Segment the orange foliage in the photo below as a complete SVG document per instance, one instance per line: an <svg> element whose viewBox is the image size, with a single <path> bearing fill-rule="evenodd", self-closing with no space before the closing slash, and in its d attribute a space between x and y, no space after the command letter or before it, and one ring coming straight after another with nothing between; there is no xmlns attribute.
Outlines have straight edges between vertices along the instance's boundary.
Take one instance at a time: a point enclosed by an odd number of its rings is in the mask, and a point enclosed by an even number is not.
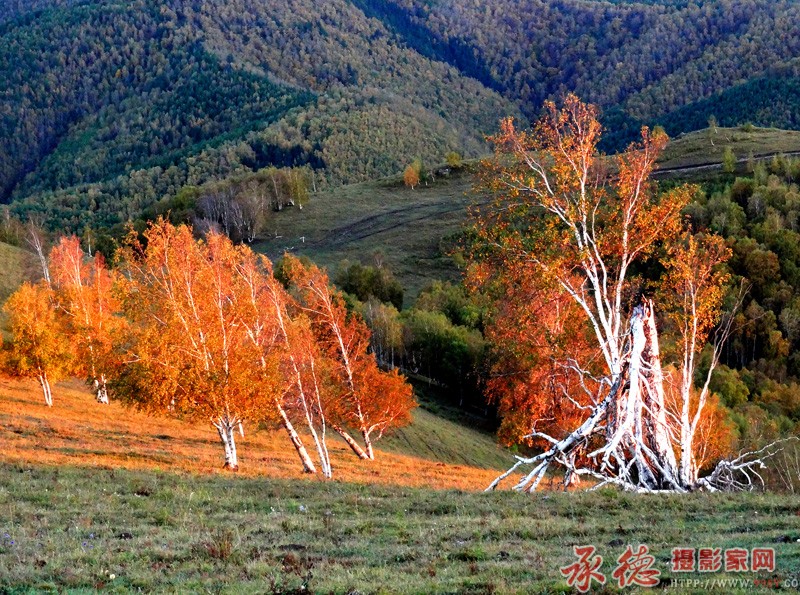
<svg viewBox="0 0 800 595"><path fill-rule="evenodd" d="M259 308L253 308L253 287L236 269L251 254L247 248L233 246L228 238L218 234L210 234L204 242L196 241L188 227L175 227L161 220L145 232L146 247L131 237L128 248L122 254L125 280L121 284L124 295L123 309L131 325L128 341L121 346L124 364L113 384L114 391L127 401L151 411L176 413L210 421L218 430L226 451L226 465L236 469L236 452L228 453L228 447L233 448L232 428L244 421L277 421L275 402L285 390L285 382L280 371L282 350L278 339L279 331L273 317L260 315ZM260 333L258 340L253 337L254 328Z"/></svg>
<svg viewBox="0 0 800 595"><path fill-rule="evenodd" d="M486 337L495 347L491 374L486 384L487 395L498 407L501 423L499 438L506 446L521 442L542 447L547 443L529 437L533 429L557 437L567 436L585 415L582 408L592 403L589 396L582 388L579 375L564 362L588 361L595 351L578 307L568 295L555 289L545 293L537 284L535 267L528 265L507 270L505 275L481 286L484 291L495 292L503 297L496 302L486 328ZM596 383L590 379L584 381L591 391L596 392Z"/></svg>
<svg viewBox="0 0 800 595"><path fill-rule="evenodd" d="M331 365L339 393L325 413L337 423L350 425L360 432L365 444L367 456L372 459L372 438L379 438L388 429L410 423L410 412L416 405L413 399L411 386L396 371L386 372L380 370L373 354L368 351L370 335L368 327L357 315L348 313L340 293L332 289L326 273L314 265L304 266L297 258L286 256L286 271L298 296L298 305L311 319L315 336Z"/></svg>
<svg viewBox="0 0 800 595"><path fill-rule="evenodd" d="M714 467L717 462L734 454L737 443L738 431L736 425L730 417L729 412L721 402L718 396L710 393L704 400L697 424L696 436L692 443L692 453L695 464L698 470L707 471ZM682 410L683 402L681 392L673 388L666 391L666 406L674 419L680 419ZM691 420L697 413L700 402L700 391L692 388L688 412ZM667 370L667 375L673 375L675 370ZM678 449L676 444L675 450L677 455Z"/></svg>
<svg viewBox="0 0 800 595"><path fill-rule="evenodd" d="M413 189L420 183L420 177L418 172L413 165L408 165L404 171L403 179L405 185Z"/></svg>
<svg viewBox="0 0 800 595"><path fill-rule="evenodd" d="M49 254L49 266L57 307L62 316L64 332L68 334L76 356L73 372L93 384L100 402L107 402L107 380L115 363L113 356L113 340L125 330L125 319L119 315L120 304L113 290L116 273L106 268L104 259L100 253L90 258L82 251L79 238L73 236L62 238Z"/></svg>
<svg viewBox="0 0 800 595"><path fill-rule="evenodd" d="M679 332L682 339L682 355L686 357L699 352L706 343L709 333L719 321L726 285L730 275L721 267L730 257L731 251L722 237L713 235L697 237L687 233L671 246L671 254L665 261L668 273L664 278L662 289L663 296L661 301Z"/></svg>
<svg viewBox="0 0 800 595"><path fill-rule="evenodd" d="M8 375L24 378L38 378L46 404L52 406L51 384L69 375L72 363L72 355L68 336L63 333L54 304L54 293L47 283L43 281L35 285L26 282L8 299L3 308L9 318L9 327L13 335L13 342L4 346L2 357L2 368Z"/></svg>
<svg viewBox="0 0 800 595"><path fill-rule="evenodd" d="M473 233L466 284L475 292L485 295L491 307L486 333L494 348L495 355L488 384L489 395L497 402L502 419L501 438L508 443L538 438L531 431L562 439L586 419L589 406L601 401L609 386L600 381L620 372L628 314L641 298L644 282L633 273L632 266L676 243L683 228L681 212L695 190L685 186L660 194L649 177L668 138L662 131L643 128L641 140L617 157L605 157L596 149L601 133L597 109L569 94L560 109L552 102L545 103L545 115L530 132L517 130L512 119L503 120L500 134L495 137L496 156L482 165L482 185L496 197L488 207L473 210ZM673 254L676 268L681 257ZM532 440L539 447L548 442Z"/></svg>

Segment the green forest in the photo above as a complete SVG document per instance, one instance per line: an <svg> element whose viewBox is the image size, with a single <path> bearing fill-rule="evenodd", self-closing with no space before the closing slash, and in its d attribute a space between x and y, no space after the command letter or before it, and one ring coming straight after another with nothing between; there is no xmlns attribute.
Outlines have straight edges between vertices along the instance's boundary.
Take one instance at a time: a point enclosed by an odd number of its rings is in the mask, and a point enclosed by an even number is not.
<svg viewBox="0 0 800 595"><path fill-rule="evenodd" d="M283 0L266 5L248 0L150 2L43 0L31 3L3 0L0 7L0 198L24 218L30 215L66 230L105 227L134 218L163 197L174 197L183 188L270 167L308 167L320 187L362 181L399 172L414 159L440 164L449 151L475 158L487 152L486 138L505 114L530 122L538 116L542 101L571 91L603 108L604 150L617 151L635 137L641 124L662 124L671 135L704 127L710 116L727 127L747 123L796 129L800 124L797 99L798 5L789 1L603 2L525 0L521 2L387 0L334 0L321 6L309 0Z"/></svg>

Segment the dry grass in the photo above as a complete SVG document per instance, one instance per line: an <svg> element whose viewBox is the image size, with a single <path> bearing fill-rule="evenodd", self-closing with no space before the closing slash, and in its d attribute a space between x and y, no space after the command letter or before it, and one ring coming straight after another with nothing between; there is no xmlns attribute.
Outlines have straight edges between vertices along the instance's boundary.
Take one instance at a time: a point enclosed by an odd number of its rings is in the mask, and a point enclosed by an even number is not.
<svg viewBox="0 0 800 595"><path fill-rule="evenodd" d="M61 383L54 389L54 407L47 408L34 382L0 380L0 461L12 463L91 467L113 469L180 471L195 474L228 474L222 470L222 450L212 427L173 419L154 418L114 403L108 406L99 406L79 382ZM496 470L460 465L378 450L375 463L360 463L337 435L329 439L335 478L342 481L372 484L388 484L446 489L481 490L498 474ZM253 431L249 427L245 439L237 436L240 459L240 475L248 476L323 481L318 478L302 474L297 456L283 431ZM470 433L476 431L454 425L454 430L463 432L466 440L475 439Z"/></svg>
<svg viewBox="0 0 800 595"><path fill-rule="evenodd" d="M707 129L684 134L672 139L666 148L659 162L660 168L689 167L712 163L717 164L722 163L725 150L729 146L738 159L746 159L750 154L755 156L778 153L795 153L800 151L800 131L795 131L767 128L719 128L714 131Z"/></svg>

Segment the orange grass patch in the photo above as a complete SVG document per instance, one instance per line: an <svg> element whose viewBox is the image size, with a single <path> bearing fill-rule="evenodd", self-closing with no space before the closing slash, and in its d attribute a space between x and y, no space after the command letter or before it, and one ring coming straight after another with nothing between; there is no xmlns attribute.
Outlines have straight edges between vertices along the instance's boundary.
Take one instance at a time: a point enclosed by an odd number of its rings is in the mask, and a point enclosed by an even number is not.
<svg viewBox="0 0 800 595"><path fill-rule="evenodd" d="M106 406L96 403L92 394L78 381L61 383L53 388L53 408L46 406L37 382L0 379L0 462L188 472L195 474L231 474L222 469L223 451L215 430L211 425L195 424L168 418L152 417L114 402ZM329 435L329 443L335 480L351 482L476 491L484 489L497 475L497 471L443 463L376 450L376 462L360 462L337 435ZM325 481L319 476L302 474L299 460L284 430L262 431L249 426L245 438L236 435L240 466L239 476ZM311 451L314 444L306 439L306 447Z"/></svg>

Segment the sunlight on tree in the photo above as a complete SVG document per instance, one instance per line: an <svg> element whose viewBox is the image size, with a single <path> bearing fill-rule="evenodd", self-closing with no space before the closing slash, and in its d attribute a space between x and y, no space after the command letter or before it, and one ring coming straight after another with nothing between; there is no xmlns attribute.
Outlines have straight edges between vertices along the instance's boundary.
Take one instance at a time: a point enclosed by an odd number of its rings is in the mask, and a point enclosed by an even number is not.
<svg viewBox="0 0 800 595"><path fill-rule="evenodd" d="M773 449L719 463L707 476L701 478L697 453L710 451L697 441L709 440L708 429L698 430L707 417L708 383L719 358L719 348L730 329L731 317L720 318L727 277L719 270L730 254L717 236L695 238L684 231L681 212L695 190L685 185L660 194L649 178L667 138L662 131L643 128L641 141L616 158L604 158L596 152L601 133L596 108L569 94L560 109L552 102L545 103L545 115L530 132L516 130L512 119L505 120L495 141L497 156L484 164L482 180L496 198L489 207L474 210L474 240L467 279L472 287L494 297L494 312L488 331L501 355L489 387L505 415L504 430L510 438L528 440L544 448L540 455L522 458L491 485L490 490L522 465L533 466L515 488L534 491L552 463L564 466L566 485L581 476L641 492L736 488L751 485L754 470ZM680 338L675 379L663 370L656 318L665 314ZM636 266L652 260L668 268L661 282L666 298L658 302ZM704 386L696 393L693 385L698 355L716 327L712 360Z"/></svg>
<svg viewBox="0 0 800 595"><path fill-rule="evenodd" d="M40 383L45 401L48 406L53 406L51 384L71 375L72 349L69 336L63 333L54 302L54 293L44 280L37 284L24 283L8 300L3 308L9 319L9 328L13 336L13 341L3 346L2 367L11 377L28 378L36 378Z"/></svg>

